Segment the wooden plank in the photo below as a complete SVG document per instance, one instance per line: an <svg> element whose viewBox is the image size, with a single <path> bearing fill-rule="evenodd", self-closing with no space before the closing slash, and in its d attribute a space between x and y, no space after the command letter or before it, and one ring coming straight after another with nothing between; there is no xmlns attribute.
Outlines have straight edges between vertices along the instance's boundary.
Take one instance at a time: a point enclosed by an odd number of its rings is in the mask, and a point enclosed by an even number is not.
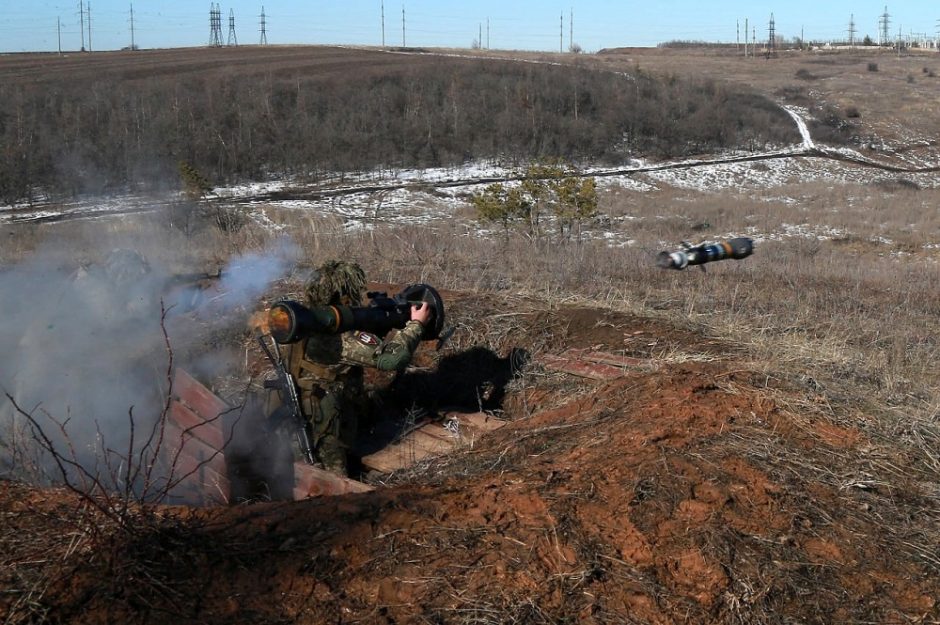
<svg viewBox="0 0 940 625"><path fill-rule="evenodd" d="M610 365L567 358L563 356L544 355L539 358L540 363L547 369L566 373L580 377L604 381L612 380L625 376L625 370Z"/></svg>
<svg viewBox="0 0 940 625"><path fill-rule="evenodd" d="M629 369L651 371L658 369L658 364L649 359L645 358L639 358L613 354L607 352L593 351L582 353L580 358L587 361L596 363L605 364L625 369Z"/></svg>
<svg viewBox="0 0 940 625"><path fill-rule="evenodd" d="M360 460L364 467L383 473L388 473L409 467L431 455L429 452L416 448L412 445L408 445L400 443L396 443L386 447L379 451L364 457Z"/></svg>
<svg viewBox="0 0 940 625"><path fill-rule="evenodd" d="M294 499L301 499L312 497L367 492L374 490L371 486L298 461L294 466Z"/></svg>
<svg viewBox="0 0 940 625"><path fill-rule="evenodd" d="M201 493L204 499L208 499L215 502L228 502L231 490L229 480L199 459L182 452L177 458L174 474L174 480L180 480L180 485L185 484Z"/></svg>
<svg viewBox="0 0 940 625"><path fill-rule="evenodd" d="M178 449L181 454L185 453L203 463L221 475L227 475L225 460L223 453L185 432L172 422L167 422L164 433L164 442L167 447L167 462L172 463Z"/></svg>
<svg viewBox="0 0 940 625"><path fill-rule="evenodd" d="M194 412L205 420L212 420L231 410L228 405L181 368L177 367L174 372L173 391L173 397L186 405Z"/></svg>
<svg viewBox="0 0 940 625"><path fill-rule="evenodd" d="M215 449L223 449L225 443L220 420L206 421L182 403L173 400L170 407L169 420L177 425L182 430L186 430L188 434L204 442Z"/></svg>
<svg viewBox="0 0 940 625"><path fill-rule="evenodd" d="M409 433L399 441L361 459L364 466L370 469L385 473L409 467L424 459L453 451L460 444L460 438L456 436L450 431L436 423L428 423Z"/></svg>
<svg viewBox="0 0 940 625"><path fill-rule="evenodd" d="M493 431L506 425L507 421L498 419L484 412L468 413L462 413L452 412L445 414L444 423L452 419L457 421L459 425L458 431L469 429L479 433Z"/></svg>
<svg viewBox="0 0 940 625"><path fill-rule="evenodd" d="M208 449L202 446L195 450L197 455L193 455L188 448L180 450L178 446L180 433L173 425L168 425L167 439L164 451L167 464L173 464L173 480L179 480L171 493L174 498L180 498L192 505L228 503L231 490L229 482L224 472L220 473L218 467L224 467L224 458L217 456L207 463L203 453ZM195 447L196 439L189 439L185 447Z"/></svg>
<svg viewBox="0 0 940 625"><path fill-rule="evenodd" d="M439 455L453 450L457 446L458 439L439 426L436 426L438 430L444 433L444 437L433 434L433 428L428 428L428 426L424 426L411 433L403 439L402 443L414 445L416 449L420 449L431 455ZM431 431L426 431L426 428Z"/></svg>
<svg viewBox="0 0 940 625"><path fill-rule="evenodd" d="M445 454L487 432L503 427L507 422L496 419L482 412L474 413L460 413L452 412L445 415L444 423L451 419L457 420L459 424L456 435L453 431L437 423L426 424L404 436L401 440L361 459L366 468L383 473L387 473L409 467L429 457Z"/></svg>
<svg viewBox="0 0 940 625"><path fill-rule="evenodd" d="M224 493L217 488L198 483L194 481L185 481L177 484L168 494L166 503L173 504L183 504L192 506L225 505L229 504L228 492L227 487Z"/></svg>

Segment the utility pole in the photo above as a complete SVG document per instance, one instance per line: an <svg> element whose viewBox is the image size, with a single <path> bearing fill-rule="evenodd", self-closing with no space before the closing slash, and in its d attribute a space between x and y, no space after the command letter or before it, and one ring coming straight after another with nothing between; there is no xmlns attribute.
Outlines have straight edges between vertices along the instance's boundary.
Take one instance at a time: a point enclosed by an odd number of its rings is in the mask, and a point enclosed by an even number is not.
<svg viewBox="0 0 940 625"><path fill-rule="evenodd" d="M228 46L232 46L234 40L234 46L237 47L237 38L235 30L235 22L234 9L230 8L229 25L229 29L227 43Z"/></svg>
<svg viewBox="0 0 940 625"><path fill-rule="evenodd" d="M482 41L482 22L481 22L479 23L478 24L478 31L477 48L481 50L483 46Z"/></svg>
<svg viewBox="0 0 940 625"><path fill-rule="evenodd" d="M560 21L559 44L559 52L562 53L563 51L563 12L560 15Z"/></svg>
<svg viewBox="0 0 940 625"><path fill-rule="evenodd" d="M84 52L85 50L85 41L84 37L85 33L84 26L84 0L79 0L80 16L81 43L81 51Z"/></svg>
<svg viewBox="0 0 940 625"><path fill-rule="evenodd" d="M386 44L385 39L385 25L384 4L384 0L382 0L381 5L381 35L382 47L384 48Z"/></svg>
<svg viewBox="0 0 940 625"><path fill-rule="evenodd" d="M569 51L573 51L574 47L573 36L573 6L570 10L569 29Z"/></svg>
<svg viewBox="0 0 940 625"><path fill-rule="evenodd" d="M740 50L740 21L739 18L736 22L736 50Z"/></svg>
<svg viewBox="0 0 940 625"><path fill-rule="evenodd" d="M406 31L405 26L406 22L405 17L405 9L403 4L402 11L402 48L406 47Z"/></svg>
<svg viewBox="0 0 940 625"><path fill-rule="evenodd" d="M774 15L775 14L771 13L769 25L768 30L768 47L767 54L768 58L776 57L776 53L775 40L776 37L775 32L775 24Z"/></svg>
<svg viewBox="0 0 940 625"><path fill-rule="evenodd" d="M744 38L744 53L745 59L748 55L748 33L749 31L748 18L745 19Z"/></svg>
<svg viewBox="0 0 940 625"><path fill-rule="evenodd" d="M91 25L92 24L91 19L91 15L90 2L87 3L86 9L87 13L88 35L88 51L91 52L92 50L92 38L91 34L92 30Z"/></svg>
<svg viewBox="0 0 940 625"><path fill-rule="evenodd" d="M266 17L263 5L260 17L260 31L261 35L260 40L260 45L267 45L266 26Z"/></svg>
<svg viewBox="0 0 940 625"><path fill-rule="evenodd" d="M854 14L851 14L850 19L848 31L849 37L849 46L854 48L854 36L856 31L855 27L854 18Z"/></svg>
<svg viewBox="0 0 940 625"><path fill-rule="evenodd" d="M487 17L487 27L486 48L490 50L490 24L489 17Z"/></svg>
<svg viewBox="0 0 940 625"><path fill-rule="evenodd" d="M58 48L58 52L61 56L62 51L61 46L61 22L59 17L57 15L57 28Z"/></svg>
<svg viewBox="0 0 940 625"><path fill-rule="evenodd" d="M133 5L131 3L130 8L130 24L131 40L131 44L130 49L132 51L136 50L135 38L134 23Z"/></svg>

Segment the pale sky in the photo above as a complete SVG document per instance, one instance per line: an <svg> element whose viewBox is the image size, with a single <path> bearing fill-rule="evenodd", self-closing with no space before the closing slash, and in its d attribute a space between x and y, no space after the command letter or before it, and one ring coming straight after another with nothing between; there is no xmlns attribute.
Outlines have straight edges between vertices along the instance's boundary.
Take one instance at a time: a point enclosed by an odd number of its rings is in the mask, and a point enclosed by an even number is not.
<svg viewBox="0 0 940 625"><path fill-rule="evenodd" d="M811 41L847 40L853 22L857 41L867 35L878 42L882 16L887 10L890 39L899 35L935 38L940 27L940 3L917 0L894 4L861 0L847 1L789 0L785 2L667 0L659 2L635 2L624 0L568 0L564 1L504 0L347 0L343 1L305 0L219 0L222 43L230 43L230 17L234 15L234 38L239 45L260 44L262 10L264 14L267 44L322 44L383 45L383 8L385 46L469 47L479 40L484 48L556 51L568 49L572 41L588 52L620 46L653 46L668 40L687 40L732 43L745 40L745 23L751 38L766 42L772 14L777 35L789 39L802 36ZM209 15L212 2L138 0L132 3L113 0L82 0L86 28L81 28L80 0L61 2L0 0L0 52L53 51L60 49L64 51L81 49L83 31L86 50L112 50L131 45L132 6L134 43L142 49L208 45L211 33ZM88 8L91 19L89 46Z"/></svg>

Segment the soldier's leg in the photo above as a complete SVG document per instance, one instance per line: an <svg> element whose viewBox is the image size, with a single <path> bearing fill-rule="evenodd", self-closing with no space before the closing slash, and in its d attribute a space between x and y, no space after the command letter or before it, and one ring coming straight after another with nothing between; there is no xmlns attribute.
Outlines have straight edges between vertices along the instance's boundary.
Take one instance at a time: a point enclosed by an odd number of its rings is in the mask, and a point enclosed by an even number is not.
<svg viewBox="0 0 940 625"><path fill-rule="evenodd" d="M332 393L328 393L319 401L319 413L317 421L317 427L318 441L316 449L317 460L328 470L344 476L347 476L347 449L341 438L340 430L341 426L341 411L337 396Z"/></svg>

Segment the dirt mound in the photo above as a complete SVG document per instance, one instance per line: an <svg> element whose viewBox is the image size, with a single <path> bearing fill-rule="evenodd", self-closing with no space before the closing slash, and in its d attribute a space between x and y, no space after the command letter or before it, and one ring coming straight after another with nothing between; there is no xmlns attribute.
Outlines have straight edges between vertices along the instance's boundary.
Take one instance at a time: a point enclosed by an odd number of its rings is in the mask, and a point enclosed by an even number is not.
<svg viewBox="0 0 940 625"><path fill-rule="evenodd" d="M466 448L401 475L384 476L375 492L286 503L266 503L202 510L156 508L135 512L122 530L68 493L0 483L0 580L9 592L0 595L0 614L12 624L45 618L58 622L104 622L377 623L646 623L925 622L938 619L938 568L929 511L936 506L927 485L905 480L907 459L855 429L828 420L788 389L768 387L766 375L749 371L730 347L648 319L583 307L547 309L517 301L512 315L500 318L476 299L456 297L452 319L487 336L494 363L521 349L528 356L522 377L504 381L498 413L512 422ZM621 376L597 380L568 374L543 364L543 357L573 348L600 350L649 360L653 367L624 368ZM424 375L431 375L447 356L423 353ZM883 474L864 473L860 459L878 457ZM407 393L422 382L401 380L396 392ZM479 354L456 372L480 369ZM456 344L451 357L470 345Z"/></svg>

